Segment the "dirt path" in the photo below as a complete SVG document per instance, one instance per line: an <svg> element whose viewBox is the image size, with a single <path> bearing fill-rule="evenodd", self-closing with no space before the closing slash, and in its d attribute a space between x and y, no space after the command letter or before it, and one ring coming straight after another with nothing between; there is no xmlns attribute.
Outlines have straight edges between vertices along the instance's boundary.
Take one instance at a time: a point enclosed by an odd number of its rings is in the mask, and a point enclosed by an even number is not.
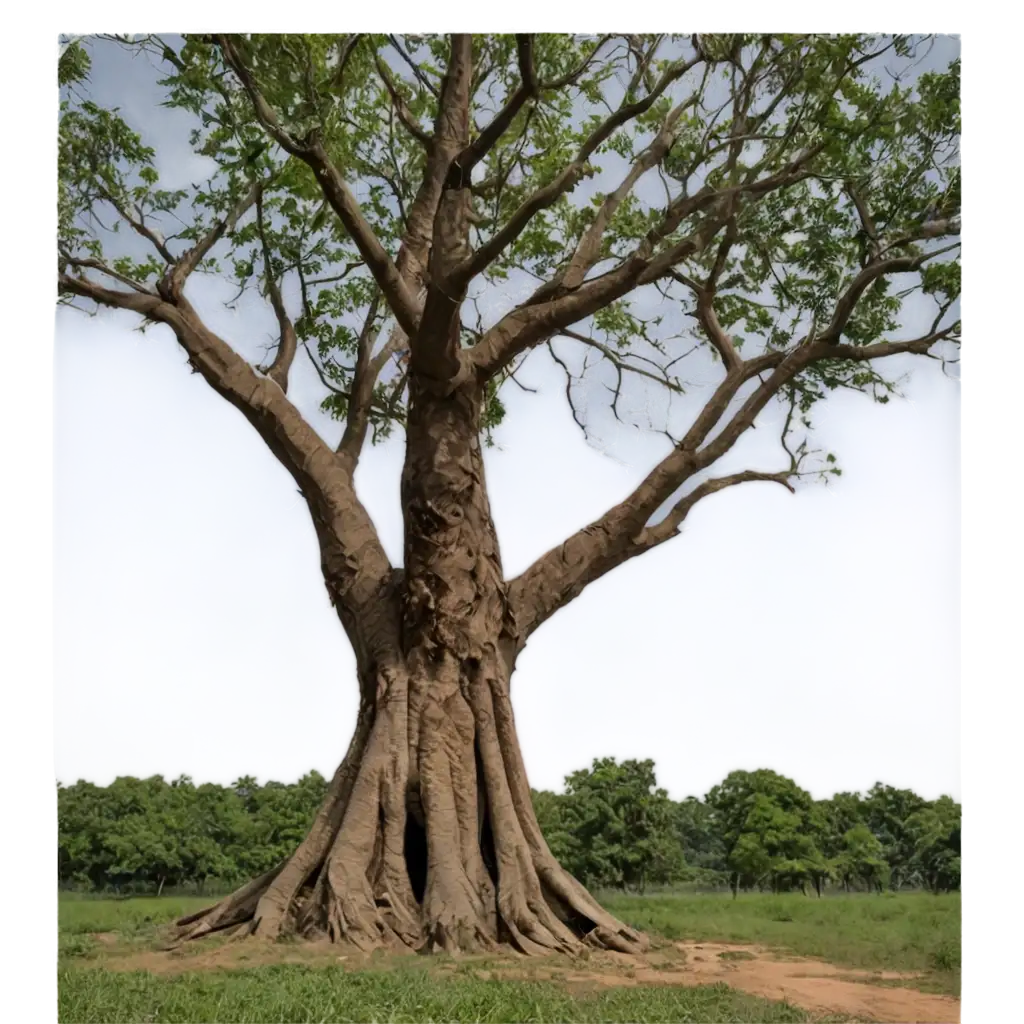
<svg viewBox="0 0 1024 1024"><path fill-rule="evenodd" d="M675 948L686 955L685 972L698 984L720 981L749 993L771 999L784 999L811 1011L840 1013L855 1017L887 1022L913 1022L917 1024L957 1024L960 1019L960 1002L952 997L926 993L903 987L883 987L871 981L911 979L917 975L903 975L893 972L869 972L853 970L810 959L777 959L770 951L756 948L706 944L680 943ZM751 959L734 959L738 955L751 955Z"/></svg>
<svg viewBox="0 0 1024 1024"><path fill-rule="evenodd" d="M859 971L812 959L791 957L761 947L711 943L681 942L653 951L643 958L611 953L595 953L585 961L568 962L560 958L526 959L520 958L466 957L461 959L478 977L553 981L577 990L644 985L697 986L721 982L752 995L785 1001L817 1014L838 1013L858 1020L899 1024L959 1024L960 1000L904 987L878 985L879 981L910 981L920 975ZM342 962L350 969L387 969L389 956L339 955L339 947L324 943L285 947L262 943L230 942L200 948L199 944L186 951L169 952L107 949L94 963L111 969L142 970L160 974L260 966L273 963L321 964ZM437 965L442 972L453 969L456 964L448 960Z"/></svg>
<svg viewBox="0 0 1024 1024"><path fill-rule="evenodd" d="M613 953L593 956L584 969L545 964L543 968L512 966L478 972L485 976L513 977L559 981L578 989L648 985L675 985L692 986L721 983L756 996L785 1001L817 1014L840 1014L862 1021L884 1022L888 1024L957 1024L960 1020L960 1000L904 987L883 987L876 982L911 980L921 975L860 971L806 958L784 958L762 947L709 943L675 943L671 950L656 951L642 961Z"/></svg>

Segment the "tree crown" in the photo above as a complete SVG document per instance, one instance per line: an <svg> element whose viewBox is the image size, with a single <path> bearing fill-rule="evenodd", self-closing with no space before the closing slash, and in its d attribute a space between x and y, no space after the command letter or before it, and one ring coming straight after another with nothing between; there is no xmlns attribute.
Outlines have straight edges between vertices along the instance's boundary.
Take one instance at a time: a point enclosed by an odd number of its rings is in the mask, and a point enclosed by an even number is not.
<svg viewBox="0 0 1024 1024"><path fill-rule="evenodd" d="M887 402L897 383L878 366L911 354L954 361L960 338L959 62L921 72L932 40L903 37L787 35L675 36L368 36L118 37L67 44L61 59L59 290L63 302L127 309L172 329L195 371L248 418L332 528L343 555L329 587L352 623L370 616L364 595L386 584L392 570L355 492L353 473L366 441L405 423L412 393L472 394L485 436L502 420L502 390L516 385L519 368L544 349L561 372L577 423L588 430L580 383L589 378L620 421L640 390L666 394L671 406L660 424L670 450L626 498L510 582L507 595L520 641L604 573L674 537L698 500L750 480L783 484L840 473L834 455L810 447L813 407L831 391L848 388ZM91 62L102 46L122 46L153 60L166 103L193 125L187 141L198 184L123 115L88 98ZM215 301L265 303L276 320L276 339L257 366L202 322L194 282L203 273L219 278ZM780 404L782 467L711 474L771 403ZM324 408L345 423L336 449L312 430L287 394L290 371L302 352L317 370ZM683 374L712 381L696 402ZM373 586L348 586L360 573L376 580Z"/></svg>

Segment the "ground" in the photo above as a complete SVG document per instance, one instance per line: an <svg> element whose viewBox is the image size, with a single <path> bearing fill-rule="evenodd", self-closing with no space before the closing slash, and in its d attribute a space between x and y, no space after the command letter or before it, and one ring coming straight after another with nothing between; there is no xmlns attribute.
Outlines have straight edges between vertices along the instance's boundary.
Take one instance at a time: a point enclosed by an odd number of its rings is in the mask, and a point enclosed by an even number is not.
<svg viewBox="0 0 1024 1024"><path fill-rule="evenodd" d="M579 960L506 956L432 957L378 953L366 956L328 944L240 942L217 936L169 951L161 949L166 922L201 905L195 898L107 900L62 897L60 905L59 1020L80 1022L293 1021L808 1021L953 1022L959 1019L960 895L835 896L820 900L796 896L666 894L642 897L602 894L602 902L629 924L647 930L653 948L642 957L597 952Z"/></svg>

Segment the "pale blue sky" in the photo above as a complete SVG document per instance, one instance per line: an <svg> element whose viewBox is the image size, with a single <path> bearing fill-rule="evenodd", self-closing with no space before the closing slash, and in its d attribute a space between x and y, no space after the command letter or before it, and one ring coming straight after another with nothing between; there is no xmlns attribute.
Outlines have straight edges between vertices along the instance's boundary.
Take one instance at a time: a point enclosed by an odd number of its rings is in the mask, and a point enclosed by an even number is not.
<svg viewBox="0 0 1024 1024"><path fill-rule="evenodd" d="M803 487L795 497L767 483L733 489L703 502L689 517L684 536L606 577L538 631L521 659L511 692L532 785L556 789L565 774L603 755L655 758L659 780L676 797L704 792L733 768L774 767L821 796L883 782L959 797L959 384L914 361L906 400L881 407L860 396L836 395L818 417L818 440L839 455L845 475L828 487ZM62 781L158 773L227 782L242 774L290 780L313 767L330 774L348 743L355 711L354 662L322 585L313 530L293 483L242 417L191 374L168 331L131 332L133 317L108 313L92 319L61 309L55 351L55 509L56 767ZM562 379L546 355L537 354L520 375L539 395L507 389L508 417L486 467L508 576L621 498L657 459L664 443L594 417L604 454L585 444L565 407ZM397 500L401 440L366 452L357 483L393 560L401 557L401 525ZM95 86L119 98L126 117L164 142L182 123L148 106L143 74L123 59L116 78L98 67ZM268 311L245 303L237 315L215 309L216 286L197 288L213 326L248 355L257 356L274 322ZM759 429L737 446L729 467L777 465L777 436ZM341 429L316 413L317 382L307 362L299 361L291 393L326 438ZM192 172L180 155L170 164L185 178ZM696 383L712 381L711 369L697 365Z"/></svg>

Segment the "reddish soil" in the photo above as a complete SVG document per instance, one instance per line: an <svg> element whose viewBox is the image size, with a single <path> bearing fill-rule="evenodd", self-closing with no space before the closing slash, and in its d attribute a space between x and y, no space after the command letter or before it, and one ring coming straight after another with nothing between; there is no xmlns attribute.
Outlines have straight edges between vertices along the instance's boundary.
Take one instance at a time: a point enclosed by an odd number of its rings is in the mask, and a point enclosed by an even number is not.
<svg viewBox="0 0 1024 1024"><path fill-rule="evenodd" d="M591 954L586 960L568 961L562 958L525 958L461 957L467 967L479 962L478 976L546 980L561 983L577 990L640 985L701 985L721 982L753 995L774 1000L785 1000L816 1014L841 1014L859 1021L893 1024L959 1024L960 1001L952 997L922 992L892 982L911 982L920 975L853 970L813 959L790 957L756 946L684 942L657 949L642 957L607 952ZM348 969L386 968L391 957L387 954L364 955L354 950L343 953L331 943L272 944L253 940L204 942L170 951L111 948L107 935L97 937L106 948L95 963L114 970L142 970L162 974L258 966L271 963L344 963ZM448 971L455 966L451 961L438 961L437 968Z"/></svg>

